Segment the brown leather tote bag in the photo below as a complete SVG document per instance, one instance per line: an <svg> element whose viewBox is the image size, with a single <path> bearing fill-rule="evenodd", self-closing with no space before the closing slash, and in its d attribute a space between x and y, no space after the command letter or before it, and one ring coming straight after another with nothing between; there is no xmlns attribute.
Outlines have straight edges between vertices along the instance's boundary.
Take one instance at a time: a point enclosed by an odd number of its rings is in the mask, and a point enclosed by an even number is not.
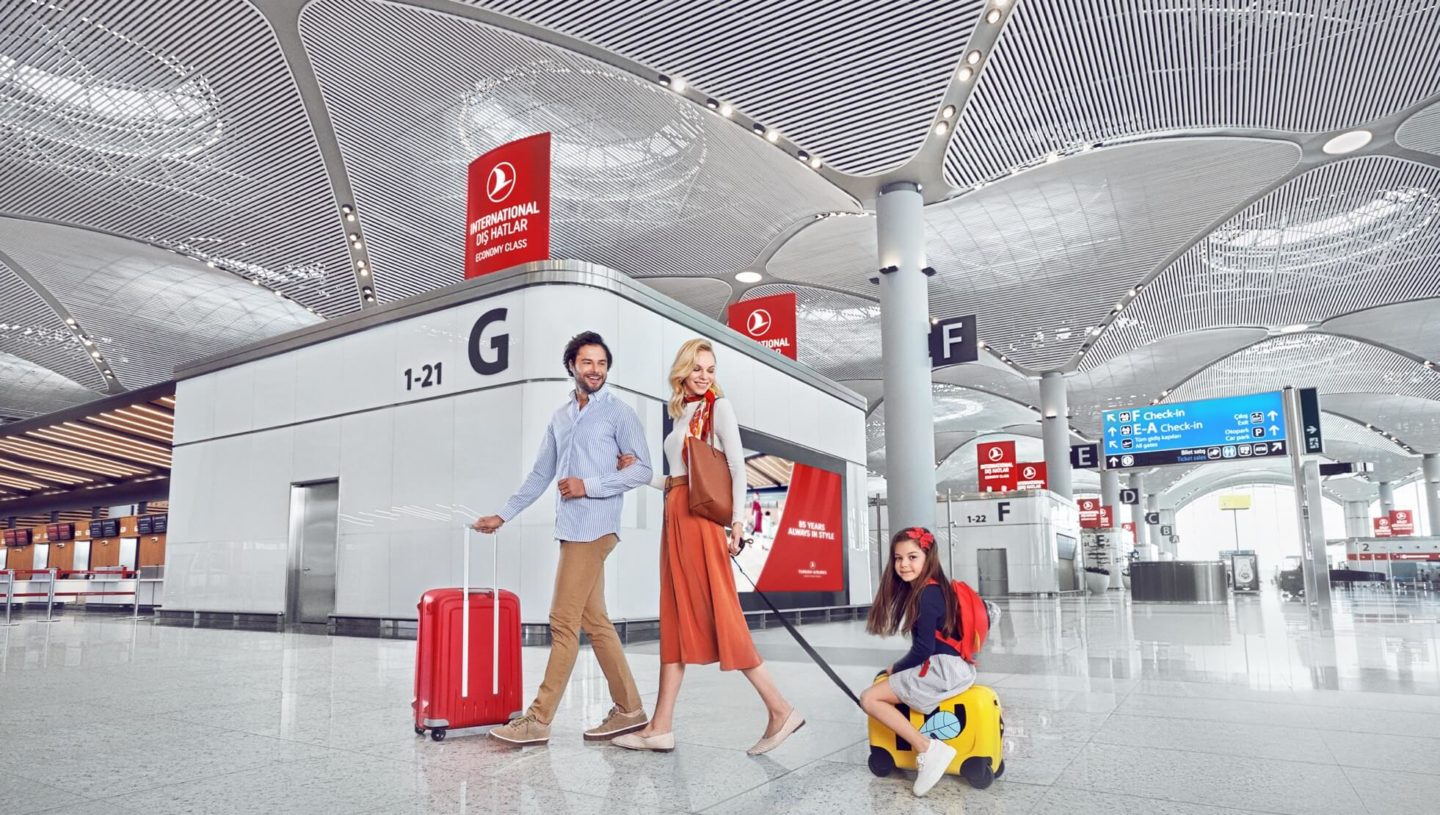
<svg viewBox="0 0 1440 815"><path fill-rule="evenodd" d="M689 506L692 513L727 528L733 520L732 479L725 454L700 438L689 436L685 439L688 473Z"/></svg>

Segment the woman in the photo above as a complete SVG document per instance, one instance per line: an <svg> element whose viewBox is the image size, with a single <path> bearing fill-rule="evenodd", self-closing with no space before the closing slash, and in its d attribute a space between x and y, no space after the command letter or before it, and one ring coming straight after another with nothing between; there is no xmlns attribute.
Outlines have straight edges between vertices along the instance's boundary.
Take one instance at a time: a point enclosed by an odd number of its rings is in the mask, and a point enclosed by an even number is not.
<svg viewBox="0 0 1440 815"><path fill-rule="evenodd" d="M642 731L618 737L612 743L625 749L664 751L674 750L673 713L686 665L720 663L721 670L740 670L755 688L769 712L769 724L763 736L747 753L756 756L774 749L806 722L779 692L755 649L741 609L728 556L738 553L743 530L745 479L744 453L733 406L723 397L715 379L715 356L710 342L695 338L681 346L669 375L672 395L668 409L675 428L663 442L671 477L657 477L651 485L666 491L661 556L660 647L661 664L660 687L653 717ZM734 512L728 542L723 528L690 512L684 446L690 435L707 441L724 454L731 474Z"/></svg>

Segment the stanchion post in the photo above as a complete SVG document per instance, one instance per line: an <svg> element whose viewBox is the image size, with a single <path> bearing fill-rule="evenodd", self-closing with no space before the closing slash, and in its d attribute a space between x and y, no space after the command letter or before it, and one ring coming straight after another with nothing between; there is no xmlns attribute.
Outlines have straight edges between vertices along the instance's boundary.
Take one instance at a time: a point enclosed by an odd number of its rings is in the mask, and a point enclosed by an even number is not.
<svg viewBox="0 0 1440 815"><path fill-rule="evenodd" d="M46 622L53 622L53 604L55 593L55 583L58 570L53 567L47 569L49 576L49 585L47 593L47 618Z"/></svg>
<svg viewBox="0 0 1440 815"><path fill-rule="evenodd" d="M6 615L5 624L7 627L11 625L11 608L13 595L15 572L12 568L6 571L7 578L6 593L6 604L5 602Z"/></svg>
<svg viewBox="0 0 1440 815"><path fill-rule="evenodd" d="M134 607L132 617L134 621L138 622L139 618L139 607L140 603L139 590L139 584L140 582L138 568L133 574L133 589Z"/></svg>

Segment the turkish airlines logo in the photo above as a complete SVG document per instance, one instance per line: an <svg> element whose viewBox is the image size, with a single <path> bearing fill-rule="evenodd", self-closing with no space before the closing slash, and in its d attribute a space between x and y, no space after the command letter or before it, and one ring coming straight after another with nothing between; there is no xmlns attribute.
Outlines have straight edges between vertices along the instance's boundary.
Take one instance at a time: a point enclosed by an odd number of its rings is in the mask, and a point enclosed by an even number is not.
<svg viewBox="0 0 1440 815"><path fill-rule="evenodd" d="M772 319L768 312L764 309L757 309L751 312L747 318L747 322L746 329L748 334L753 337L758 337L763 335L768 331L772 324Z"/></svg>
<svg viewBox="0 0 1440 815"><path fill-rule="evenodd" d="M997 462L1001 461L1005 454L1003 449L997 446L989 448L987 455L991 462Z"/></svg>
<svg viewBox="0 0 1440 815"><path fill-rule="evenodd" d="M501 203L514 191L517 175L515 168L508 162L500 162L491 170L487 179L486 188L487 196L492 203Z"/></svg>
<svg viewBox="0 0 1440 815"><path fill-rule="evenodd" d="M1036 468L1028 466L1024 468L1023 473L1024 478L1029 479L1033 479L1036 475Z"/></svg>
<svg viewBox="0 0 1440 815"><path fill-rule="evenodd" d="M1409 520L1408 512L1404 511L1398 511L1395 516L1395 520L1399 522L1405 522Z"/></svg>

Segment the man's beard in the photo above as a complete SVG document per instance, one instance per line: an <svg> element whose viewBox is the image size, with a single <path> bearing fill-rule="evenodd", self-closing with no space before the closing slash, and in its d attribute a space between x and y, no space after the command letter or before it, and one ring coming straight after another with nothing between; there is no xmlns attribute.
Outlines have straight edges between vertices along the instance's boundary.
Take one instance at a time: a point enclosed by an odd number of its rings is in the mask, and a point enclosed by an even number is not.
<svg viewBox="0 0 1440 815"><path fill-rule="evenodd" d="M600 377L599 384L591 388L587 379L581 376L577 375L574 380L578 390L582 391L588 395L592 395L602 388L606 383L606 377Z"/></svg>

